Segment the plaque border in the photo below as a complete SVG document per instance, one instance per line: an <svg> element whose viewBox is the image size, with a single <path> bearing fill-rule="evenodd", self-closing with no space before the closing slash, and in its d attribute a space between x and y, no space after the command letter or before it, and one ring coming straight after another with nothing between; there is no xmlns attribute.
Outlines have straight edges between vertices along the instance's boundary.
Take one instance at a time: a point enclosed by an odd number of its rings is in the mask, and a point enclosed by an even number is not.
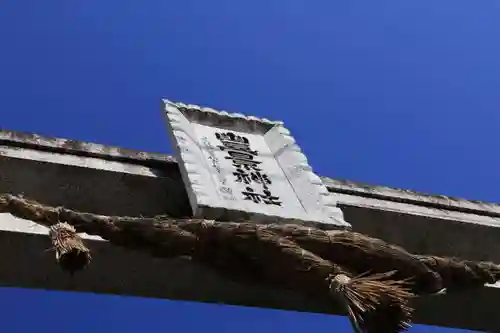
<svg viewBox="0 0 500 333"><path fill-rule="evenodd" d="M325 229L350 229L351 225L345 221L342 211L338 206L334 196L330 193L319 176L315 174L306 157L282 121L272 121L268 119L249 116L239 113L230 113L226 111L218 111L212 108L162 99L162 106L166 121L171 142L176 154L181 158L178 162L183 182L187 188L187 192L194 217L202 218L228 220L244 220L261 223L276 222L296 223L315 226ZM272 142L279 142L278 147L270 148L289 181L291 186L302 203L306 196L313 196L315 202L307 207L303 205L306 212L302 218L291 218L275 216L242 210L234 211L225 206L223 199L215 200L220 197L209 171L210 167L200 147L192 123L203 124L218 128L250 133L257 133L263 135L265 140L268 134L273 136ZM297 190L298 185L293 183L293 170L300 172L301 184L301 192L305 193L302 199ZM285 151L289 160L293 160L293 164L287 164L286 171L278 159ZM321 209L320 213L316 210L312 212L314 204L318 205ZM303 192L305 186L309 186L308 190Z"/></svg>

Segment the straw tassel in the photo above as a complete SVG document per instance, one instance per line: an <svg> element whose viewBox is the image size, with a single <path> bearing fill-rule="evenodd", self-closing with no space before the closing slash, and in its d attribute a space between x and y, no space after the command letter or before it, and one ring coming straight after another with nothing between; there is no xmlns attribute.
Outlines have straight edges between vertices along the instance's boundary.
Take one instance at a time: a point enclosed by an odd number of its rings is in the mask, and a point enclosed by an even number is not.
<svg viewBox="0 0 500 333"><path fill-rule="evenodd" d="M56 260L63 270L67 271L71 274L74 274L75 272L87 267L91 260L90 250L85 246L81 237L77 233L75 228L66 222L60 222L50 227L49 235L51 239L54 250L56 254Z"/></svg>
<svg viewBox="0 0 500 333"><path fill-rule="evenodd" d="M344 274L338 274L330 277L330 292L343 303L347 310L349 319L353 327L357 333L393 333L405 331L410 327L413 309L408 304L410 298L415 297L405 286L402 281L387 280L391 273L385 274L381 274L363 277L351 278Z"/></svg>

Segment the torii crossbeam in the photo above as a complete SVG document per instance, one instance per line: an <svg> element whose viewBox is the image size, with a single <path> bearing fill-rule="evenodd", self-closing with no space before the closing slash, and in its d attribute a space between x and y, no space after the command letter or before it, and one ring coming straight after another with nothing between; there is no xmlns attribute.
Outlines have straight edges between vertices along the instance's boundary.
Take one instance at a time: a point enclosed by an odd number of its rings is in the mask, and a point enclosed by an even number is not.
<svg viewBox="0 0 500 333"><path fill-rule="evenodd" d="M117 148L21 133L3 131L0 136L0 192L20 194L47 204L107 215L150 216L168 213L181 215L189 214L190 208L175 160L163 155L134 152ZM48 229L24 220L17 219L8 214L0 214L0 250L5 254L0 272L1 285L9 286L106 293L232 304L315 312L332 313L330 305L312 300L291 292L272 291L266 288L251 288L227 281L201 267L179 260L163 261L138 253L111 246L97 237L87 237L95 259L88 269L72 277L62 272L50 254L45 251L50 245L47 237ZM496 205L438 196L423 195L408 191L338 181L324 178L324 182L343 210L347 221L353 224L355 230L402 246L411 252L460 257L472 260L489 260L499 262L498 246L500 207ZM495 332L500 326L495 305L499 294L497 286L487 286L477 290L447 295L429 297L417 305L416 322L451 327Z"/></svg>

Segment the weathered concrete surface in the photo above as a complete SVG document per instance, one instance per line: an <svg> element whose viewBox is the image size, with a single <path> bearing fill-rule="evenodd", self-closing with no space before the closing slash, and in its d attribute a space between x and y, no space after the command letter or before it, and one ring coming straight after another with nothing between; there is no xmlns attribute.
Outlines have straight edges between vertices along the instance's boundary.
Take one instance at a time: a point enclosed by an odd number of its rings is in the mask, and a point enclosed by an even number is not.
<svg viewBox="0 0 500 333"><path fill-rule="evenodd" d="M361 197L385 200L390 202L394 202L412 204L420 207L424 207L442 209L452 211L476 214L483 216L500 217L500 205L495 203L490 203L459 198L449 196L425 194L409 190L392 188L382 186L370 185L349 181L339 180L323 177L323 182L332 192L346 194L350 194Z"/></svg>
<svg viewBox="0 0 500 333"><path fill-rule="evenodd" d="M49 205L62 205L75 209L103 214L145 216L168 213L177 216L188 216L191 211L175 160L159 154L139 153L92 144L73 142L68 145L66 140L9 132L0 132L0 192L20 193ZM224 280L203 268L178 260L169 261L153 259L141 254L124 250L99 240L89 241L95 257L88 271L71 278L62 273L54 263L52 255L45 251L49 245L44 228L33 226L30 222L12 218L9 214L0 214L0 251L5 254L0 272L0 285L11 286L82 291L167 298L297 310L301 311L335 313L328 302L309 300L300 295L266 290L265 288L247 288ZM324 179L325 183L344 211L345 217L355 230L401 245L413 252L460 256L467 259L500 261L500 227L500 206L445 197L423 195L408 191ZM435 297L420 301L416 320L421 323L486 331L500 331L500 317L495 315L500 289L490 286L472 292Z"/></svg>

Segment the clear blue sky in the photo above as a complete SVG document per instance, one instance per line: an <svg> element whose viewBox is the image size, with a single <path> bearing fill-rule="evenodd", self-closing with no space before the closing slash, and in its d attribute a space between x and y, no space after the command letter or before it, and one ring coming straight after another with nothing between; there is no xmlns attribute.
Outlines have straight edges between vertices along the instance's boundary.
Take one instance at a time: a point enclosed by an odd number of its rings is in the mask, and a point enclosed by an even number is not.
<svg viewBox="0 0 500 333"><path fill-rule="evenodd" d="M2 128L97 142L150 151L171 152L159 106L161 97L285 121L305 151L316 171L322 175L482 200L500 201L497 186L500 180L500 156L498 152L500 111L500 1L496 0L300 0L260 0L246 1L224 0L118 0L3 0L0 6L0 104ZM3 332L47 331L57 324L59 332L148 332L161 330L189 332L207 331L228 332L350 332L345 318L165 301L90 295L6 289L0 290ZM453 330L416 326L410 332L449 332Z"/></svg>

